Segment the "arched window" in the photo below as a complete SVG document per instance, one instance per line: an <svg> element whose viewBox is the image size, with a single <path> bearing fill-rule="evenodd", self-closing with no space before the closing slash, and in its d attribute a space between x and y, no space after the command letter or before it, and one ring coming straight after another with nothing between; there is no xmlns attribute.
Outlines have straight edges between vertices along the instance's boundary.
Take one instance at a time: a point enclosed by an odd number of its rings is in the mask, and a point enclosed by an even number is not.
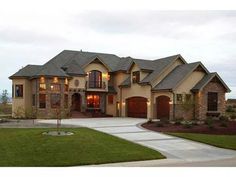
<svg viewBox="0 0 236 177"><path fill-rule="evenodd" d="M101 88L102 86L102 73L100 71L96 70L93 70L89 72L89 88Z"/></svg>

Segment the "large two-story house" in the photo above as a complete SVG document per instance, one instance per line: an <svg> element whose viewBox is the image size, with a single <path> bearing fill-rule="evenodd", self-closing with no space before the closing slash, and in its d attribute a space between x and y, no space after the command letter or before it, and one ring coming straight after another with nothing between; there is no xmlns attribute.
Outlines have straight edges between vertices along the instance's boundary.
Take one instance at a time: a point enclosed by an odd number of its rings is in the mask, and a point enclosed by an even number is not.
<svg viewBox="0 0 236 177"><path fill-rule="evenodd" d="M217 116L224 114L225 104L225 94L231 91L217 73L210 73L201 62L187 63L181 55L175 55L164 58L152 60L135 59L130 57L121 57L111 54L64 50L49 61L43 65L28 65L11 76L13 93L13 117L24 116L31 110L34 110L37 118L51 118L57 109L77 112L100 112L104 114L119 117L136 117L152 119L170 119L183 118L187 119L196 118L203 119L209 116Z"/></svg>

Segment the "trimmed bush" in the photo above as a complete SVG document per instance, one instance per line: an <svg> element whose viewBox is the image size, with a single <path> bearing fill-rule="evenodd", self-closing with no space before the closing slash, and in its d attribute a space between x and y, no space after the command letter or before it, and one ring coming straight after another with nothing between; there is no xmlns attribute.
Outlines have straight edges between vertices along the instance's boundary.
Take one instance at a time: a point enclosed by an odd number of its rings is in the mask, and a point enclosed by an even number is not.
<svg viewBox="0 0 236 177"><path fill-rule="evenodd" d="M160 121L156 123L156 127L164 127L164 126L163 122L160 122Z"/></svg>

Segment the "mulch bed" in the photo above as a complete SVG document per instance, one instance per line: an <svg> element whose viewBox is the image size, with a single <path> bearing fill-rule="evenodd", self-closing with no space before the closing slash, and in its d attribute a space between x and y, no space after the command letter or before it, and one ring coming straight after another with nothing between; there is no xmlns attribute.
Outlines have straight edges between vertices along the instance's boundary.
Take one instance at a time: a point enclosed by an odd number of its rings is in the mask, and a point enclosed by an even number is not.
<svg viewBox="0 0 236 177"><path fill-rule="evenodd" d="M182 126L184 125L176 125L168 123L169 124L164 124L164 127L159 127L157 126L157 122L147 123L142 124L142 128L143 127L150 130L160 132L166 132L185 133L198 133L207 134L226 135L236 135L236 121L232 121L226 122L227 126L228 127L221 127L219 121L215 121L213 124L214 128L210 128L206 125L205 124L199 125L194 125L194 126L190 128L186 128Z"/></svg>

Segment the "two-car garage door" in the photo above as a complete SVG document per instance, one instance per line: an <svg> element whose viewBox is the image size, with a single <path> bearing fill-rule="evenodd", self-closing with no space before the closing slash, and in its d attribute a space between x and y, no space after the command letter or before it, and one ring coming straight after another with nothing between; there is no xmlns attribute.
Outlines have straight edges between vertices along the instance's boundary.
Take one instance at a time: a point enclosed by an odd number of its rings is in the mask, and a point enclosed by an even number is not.
<svg viewBox="0 0 236 177"><path fill-rule="evenodd" d="M147 118L147 99L142 97L131 97L126 100L127 108L126 106L127 110L127 116L129 117L146 118Z"/></svg>

